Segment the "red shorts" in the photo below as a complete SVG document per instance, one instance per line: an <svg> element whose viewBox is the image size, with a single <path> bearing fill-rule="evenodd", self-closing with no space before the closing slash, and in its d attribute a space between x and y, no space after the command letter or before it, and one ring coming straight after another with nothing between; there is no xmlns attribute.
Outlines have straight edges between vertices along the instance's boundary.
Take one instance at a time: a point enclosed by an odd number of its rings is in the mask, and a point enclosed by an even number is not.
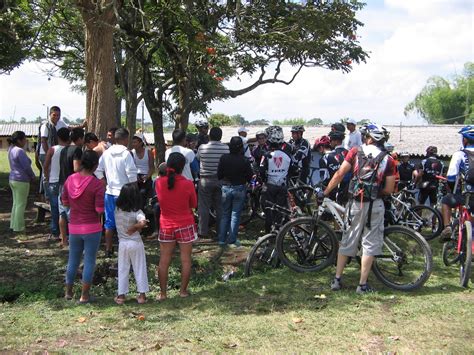
<svg viewBox="0 0 474 355"><path fill-rule="evenodd" d="M160 228L158 238L159 242L172 242L176 241L178 243L192 243L198 239L197 229L195 224L176 228Z"/></svg>

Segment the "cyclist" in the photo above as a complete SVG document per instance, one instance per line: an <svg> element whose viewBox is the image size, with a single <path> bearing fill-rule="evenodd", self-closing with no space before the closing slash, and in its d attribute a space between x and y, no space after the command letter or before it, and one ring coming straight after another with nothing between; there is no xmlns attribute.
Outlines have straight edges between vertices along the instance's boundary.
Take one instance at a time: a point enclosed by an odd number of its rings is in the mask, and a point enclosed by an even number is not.
<svg viewBox="0 0 474 355"><path fill-rule="evenodd" d="M384 204L381 197L385 195L389 195L394 191L396 167L392 157L385 152L383 145L388 138L388 131L382 126L372 123L364 126L365 142L361 147L355 147L350 150L340 168L335 174L322 195L329 197L331 193L340 183L346 174L352 171L353 176L349 189L353 200L349 202L346 213L351 221L349 228L343 235L339 248L338 254L336 274L331 284L331 290L339 290L342 286L341 279L344 269L349 257L353 257L357 254L360 238L362 249L361 272L358 286L355 292L362 294L373 291L367 283L367 279L375 256L381 254L383 243L384 217Z"/></svg>
<svg viewBox="0 0 474 355"><path fill-rule="evenodd" d="M447 174L448 185L452 192L443 197L442 202L442 212L444 225L445 227L440 236L440 242L446 242L451 238L452 232L452 227L450 226L451 218L451 209L457 207L465 202L461 191L474 191L474 179L472 178L474 171L474 167L471 163L473 158L469 156L474 153L474 126L469 125L462 128L459 132L462 136L462 142L463 148L452 155ZM459 178L462 174L464 177L464 189L462 189ZM470 200L470 210L474 212L474 198Z"/></svg>
<svg viewBox="0 0 474 355"><path fill-rule="evenodd" d="M305 130L302 125L296 125L291 128L292 138L289 143L292 145L292 158L293 162L299 169L299 179L305 183L306 183L309 175L309 169L311 157L310 152L310 146L309 141L303 138L303 133Z"/></svg>
<svg viewBox="0 0 474 355"><path fill-rule="evenodd" d="M400 179L398 186L399 191L400 190L411 185L413 180L413 176L415 171L415 165L409 161L410 155L407 151L401 151L398 156L400 160L398 167L398 171Z"/></svg>
<svg viewBox="0 0 474 355"><path fill-rule="evenodd" d="M421 163L418 168L417 173L417 179L420 184L419 203L423 205L429 197L431 207L435 205L437 200L437 187L438 181L436 176L442 174L444 167L443 163L437 158L437 147L433 146L429 146L426 150L426 157Z"/></svg>
<svg viewBox="0 0 474 355"><path fill-rule="evenodd" d="M327 173L327 169L321 166L321 160L324 155L332 150L330 144L330 140L328 136L323 136L316 139L312 151L311 156L310 171L311 169L310 179L311 185L314 185L320 181L323 181Z"/></svg>
<svg viewBox="0 0 474 355"><path fill-rule="evenodd" d="M205 144L209 143L209 137L208 133L209 129L209 125L207 121L204 119L200 119L195 122L195 125L198 131L197 142L195 149L197 150L201 144Z"/></svg>
<svg viewBox="0 0 474 355"><path fill-rule="evenodd" d="M323 156L320 161L320 168L324 169L325 175L320 178L324 186L327 186L334 175L341 166L348 152L342 144L346 135L339 131L331 131L328 135L330 139L330 145L332 150ZM339 185L337 189L333 190L330 196L329 196L332 200L340 202L344 205L344 197L348 194L346 194L350 178L350 174L347 174Z"/></svg>
<svg viewBox="0 0 474 355"><path fill-rule="evenodd" d="M292 161L291 156L286 153L282 148L284 141L283 130L278 126L271 126L266 129L268 135L267 140L270 150L262 158L260 166L260 175L264 183L262 190L263 206L266 206L266 200L284 207L287 207L287 179ZM265 229L266 233L270 233L272 224L278 217L278 213L266 207L265 212Z"/></svg>
<svg viewBox="0 0 474 355"><path fill-rule="evenodd" d="M258 131L256 134L257 145L254 147L251 153L254 162L254 166L258 168L260 164L262 157L268 152L269 148L267 142L267 133L264 131Z"/></svg>

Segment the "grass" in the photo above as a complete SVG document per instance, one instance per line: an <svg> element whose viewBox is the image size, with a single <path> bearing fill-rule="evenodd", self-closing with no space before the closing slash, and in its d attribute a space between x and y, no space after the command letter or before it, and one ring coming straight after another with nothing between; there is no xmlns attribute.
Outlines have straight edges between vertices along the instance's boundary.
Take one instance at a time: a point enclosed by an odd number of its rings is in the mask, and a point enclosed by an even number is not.
<svg viewBox="0 0 474 355"><path fill-rule="evenodd" d="M434 250L434 271L426 286L414 293L402 293L385 288L371 275L370 280L378 292L372 295L360 296L354 293L358 278L358 267L353 263L348 267L344 280L346 288L337 293L329 291L329 283L334 272L333 267L319 273L297 274L285 267L244 279L242 262L261 226L257 224L242 233L243 251L232 250L217 259L217 248L210 244L197 244L195 250L191 286L192 296L186 299L178 298L179 277L179 263L176 258L170 270L170 299L161 303L152 301L144 305L135 304L133 292L125 306L118 306L112 301L118 285L109 268L114 260L105 259L100 251L95 282L92 292L97 296L97 303L85 305L63 300L63 281L68 252L46 240L47 225L33 226L34 211L28 209L29 233L23 236L9 236L7 232L10 197L4 192L0 192L0 306L0 352L7 352L130 352L134 351L153 352L160 350L168 352L248 352L252 353L323 352L434 352L473 353L472 328L474 297L472 290L459 288L457 267L444 267L440 257L440 245L436 240L431 243ZM157 242L148 240L146 246L150 288L149 298L153 300L158 291L158 281L155 275L155 266L160 258ZM227 282L222 282L222 274L232 269L236 275ZM79 297L80 287L79 280L75 286L75 299Z"/></svg>

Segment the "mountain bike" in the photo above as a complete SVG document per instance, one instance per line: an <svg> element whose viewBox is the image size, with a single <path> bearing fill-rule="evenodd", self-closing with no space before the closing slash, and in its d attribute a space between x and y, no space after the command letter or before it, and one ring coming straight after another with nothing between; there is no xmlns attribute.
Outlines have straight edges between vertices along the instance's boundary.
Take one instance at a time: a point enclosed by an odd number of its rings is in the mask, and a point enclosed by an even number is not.
<svg viewBox="0 0 474 355"><path fill-rule="evenodd" d="M431 240L440 235L444 227L440 212L431 207L424 205L418 205L412 206L411 203L402 200L403 195L395 194L388 197L385 201L386 208L385 219L386 225L400 225L411 228L419 233L427 240Z"/></svg>
<svg viewBox="0 0 474 355"><path fill-rule="evenodd" d="M244 275L248 277L257 272L263 272L280 266L281 262L279 258L275 247L275 243L278 230L284 223L297 214L297 209L289 209L267 201L267 208L280 213L283 218L272 226L271 232L259 238L250 251L245 264L244 271Z"/></svg>
<svg viewBox="0 0 474 355"><path fill-rule="evenodd" d="M465 203L457 207L457 216L455 216L451 224L453 232L451 236L451 240L443 244L443 261L447 266L455 264L459 262L460 266L460 283L462 287L467 287L469 283L472 267L473 242L472 241L472 217L469 208L469 201L473 194L468 192L463 194L465 195Z"/></svg>
<svg viewBox="0 0 474 355"><path fill-rule="evenodd" d="M329 213L333 218L336 228L342 233L348 230L350 222L344 207L326 197L317 209L317 213L312 217L298 218L285 224L278 234L276 243L279 256L283 263L295 271L313 271L320 270L332 263L337 248L332 243L335 238L335 234L327 223L320 221L321 216ZM376 256L372 268L374 274L384 285L397 290L410 291L420 288L430 277L432 270L432 252L426 240L418 233L413 230L403 226L389 226L384 229L383 249L381 254ZM292 248L297 250L293 252L291 247L285 247L285 242L295 240L293 230L304 231L309 245L314 247L309 249L310 261L319 260L319 264L313 265L307 263L305 258L299 258L297 246ZM312 235L317 235L317 243L310 244ZM300 245L295 241L293 245Z"/></svg>

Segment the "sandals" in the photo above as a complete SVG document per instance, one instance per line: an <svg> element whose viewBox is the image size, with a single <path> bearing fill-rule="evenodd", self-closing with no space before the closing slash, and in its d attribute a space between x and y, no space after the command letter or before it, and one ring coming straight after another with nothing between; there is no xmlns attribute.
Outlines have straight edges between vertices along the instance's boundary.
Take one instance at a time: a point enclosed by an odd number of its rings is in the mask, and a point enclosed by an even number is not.
<svg viewBox="0 0 474 355"><path fill-rule="evenodd" d="M121 298L123 297L116 296L114 299L114 302L118 305L123 305L125 302L125 297Z"/></svg>
<svg viewBox="0 0 474 355"><path fill-rule="evenodd" d="M138 304L143 304L147 303L147 299L145 295L145 297L141 297L139 295L136 299Z"/></svg>

